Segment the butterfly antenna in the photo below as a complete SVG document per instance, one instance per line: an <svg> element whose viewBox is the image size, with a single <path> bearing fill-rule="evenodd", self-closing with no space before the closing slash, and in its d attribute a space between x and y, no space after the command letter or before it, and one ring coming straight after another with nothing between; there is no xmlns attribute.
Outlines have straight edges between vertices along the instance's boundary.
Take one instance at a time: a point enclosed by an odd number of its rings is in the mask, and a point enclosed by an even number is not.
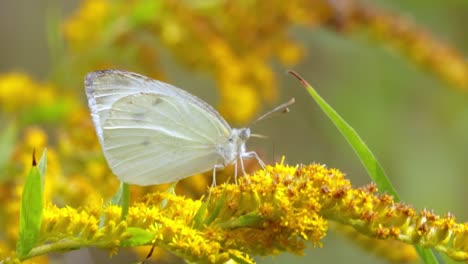
<svg viewBox="0 0 468 264"><path fill-rule="evenodd" d="M251 134L250 136L252 137L266 139L269 137L261 134Z"/></svg>
<svg viewBox="0 0 468 264"><path fill-rule="evenodd" d="M289 108L288 107L294 103L295 103L295 98L291 98L289 101L278 106L262 115L252 122L249 127L264 119L274 113L281 111L286 113L289 112Z"/></svg>

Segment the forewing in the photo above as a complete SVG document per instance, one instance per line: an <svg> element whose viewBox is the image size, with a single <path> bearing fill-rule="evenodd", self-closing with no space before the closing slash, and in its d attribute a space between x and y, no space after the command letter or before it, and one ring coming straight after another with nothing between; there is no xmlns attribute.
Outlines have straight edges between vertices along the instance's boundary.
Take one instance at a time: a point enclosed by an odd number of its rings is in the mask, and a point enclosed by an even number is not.
<svg viewBox="0 0 468 264"><path fill-rule="evenodd" d="M141 93L151 93L173 97L183 100L202 109L207 114L213 116L213 120L217 122L216 126L223 126L227 131L231 129L225 120L209 105L195 96L183 90L169 84L148 78L138 74L130 72L114 70L103 70L89 73L85 79L85 88L88 99L89 106L98 137L101 143L103 142L103 127L107 119L108 113L113 104L124 97Z"/></svg>
<svg viewBox="0 0 468 264"><path fill-rule="evenodd" d="M217 146L228 139L230 131L225 128L215 115L191 101L184 98L154 93L138 93L123 97L114 102L107 110L106 119L102 127L102 147L107 160L114 173L124 182L142 185L158 184L173 181L212 169L214 165L222 162L222 158L217 152Z"/></svg>

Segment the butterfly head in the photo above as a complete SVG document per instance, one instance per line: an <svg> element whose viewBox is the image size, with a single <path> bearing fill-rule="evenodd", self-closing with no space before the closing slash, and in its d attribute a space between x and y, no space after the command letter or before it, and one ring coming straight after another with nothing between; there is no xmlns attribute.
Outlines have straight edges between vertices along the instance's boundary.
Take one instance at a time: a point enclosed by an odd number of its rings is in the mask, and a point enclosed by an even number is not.
<svg viewBox="0 0 468 264"><path fill-rule="evenodd" d="M234 162L241 154L246 152L246 148L245 145L246 141L250 138L251 132L249 128L242 128L238 129L234 128L231 132L230 136L227 142L219 146L218 152L223 158L223 165L226 166Z"/></svg>

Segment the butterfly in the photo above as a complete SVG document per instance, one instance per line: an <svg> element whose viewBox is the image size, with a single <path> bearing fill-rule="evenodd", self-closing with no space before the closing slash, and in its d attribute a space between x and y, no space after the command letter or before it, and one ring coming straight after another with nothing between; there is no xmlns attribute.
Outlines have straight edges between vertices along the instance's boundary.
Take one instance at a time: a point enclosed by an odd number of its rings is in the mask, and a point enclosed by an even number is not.
<svg viewBox="0 0 468 264"><path fill-rule="evenodd" d="M123 182L140 185L151 185L172 182L200 173L212 170L214 183L216 169L221 169L229 165L239 161L245 174L243 158L256 157L262 166L265 166L256 153L246 151L246 142L251 136L250 128L232 128L215 109L202 100L186 91L169 84L131 72L115 70L102 70L89 73L85 78L85 87L89 107L97 135L107 162L114 174ZM288 102L270 112L285 108L292 103Z"/></svg>

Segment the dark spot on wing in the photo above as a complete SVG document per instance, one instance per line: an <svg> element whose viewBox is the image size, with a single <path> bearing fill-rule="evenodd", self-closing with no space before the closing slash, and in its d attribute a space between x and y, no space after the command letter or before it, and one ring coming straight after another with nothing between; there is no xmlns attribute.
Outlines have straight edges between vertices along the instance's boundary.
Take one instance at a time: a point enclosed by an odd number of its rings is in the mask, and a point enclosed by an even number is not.
<svg viewBox="0 0 468 264"><path fill-rule="evenodd" d="M152 106L155 106L161 103L162 103L163 100L159 97L153 97L151 102Z"/></svg>
<svg viewBox="0 0 468 264"><path fill-rule="evenodd" d="M132 115L132 119L133 118L136 120L144 120L145 114L146 113L133 113Z"/></svg>
<svg viewBox="0 0 468 264"><path fill-rule="evenodd" d="M123 97L121 100L122 102L127 104L132 105L134 104L134 98L130 97Z"/></svg>
<svg viewBox="0 0 468 264"><path fill-rule="evenodd" d="M150 143L149 139L144 139L142 143L141 144L146 147L147 146L151 145L150 144Z"/></svg>

